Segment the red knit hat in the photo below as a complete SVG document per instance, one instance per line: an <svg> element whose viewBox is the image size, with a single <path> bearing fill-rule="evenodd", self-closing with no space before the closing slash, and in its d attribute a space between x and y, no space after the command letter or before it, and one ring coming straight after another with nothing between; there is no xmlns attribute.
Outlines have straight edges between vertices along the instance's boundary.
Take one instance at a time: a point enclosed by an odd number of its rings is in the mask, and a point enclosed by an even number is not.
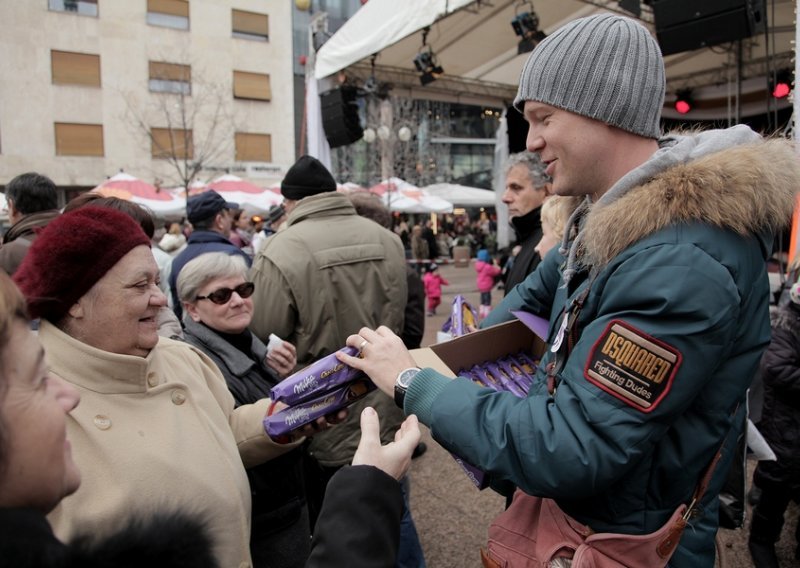
<svg viewBox="0 0 800 568"><path fill-rule="evenodd" d="M13 277L26 298L31 317L39 317L55 323L125 255L138 245L150 246L150 241L137 222L128 215L106 207L87 206L61 215L52 221L39 233Z"/></svg>

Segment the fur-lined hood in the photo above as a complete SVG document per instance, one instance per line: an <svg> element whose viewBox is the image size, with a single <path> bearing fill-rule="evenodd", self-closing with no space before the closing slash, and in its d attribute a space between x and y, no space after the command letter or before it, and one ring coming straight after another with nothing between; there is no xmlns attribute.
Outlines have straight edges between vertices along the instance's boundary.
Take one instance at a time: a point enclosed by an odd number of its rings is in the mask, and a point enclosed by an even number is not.
<svg viewBox="0 0 800 568"><path fill-rule="evenodd" d="M618 182L631 186L607 199L608 193L590 208L582 228L582 264L601 268L623 250L644 237L677 222L702 221L746 235L778 230L790 221L794 206L796 193L800 188L800 162L790 141L782 139L762 140L745 126L685 136L673 136L660 141L662 147L651 160Z"/></svg>

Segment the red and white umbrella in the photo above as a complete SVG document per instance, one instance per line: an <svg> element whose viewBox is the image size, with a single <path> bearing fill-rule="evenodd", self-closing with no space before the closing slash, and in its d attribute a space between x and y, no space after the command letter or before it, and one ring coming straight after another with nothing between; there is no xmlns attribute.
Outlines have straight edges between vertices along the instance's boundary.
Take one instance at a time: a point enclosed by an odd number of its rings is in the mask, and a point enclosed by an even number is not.
<svg viewBox="0 0 800 568"><path fill-rule="evenodd" d="M156 188L155 186L128 174L120 172L94 188L90 191L108 197L115 197L134 202L147 207L159 216L185 215L185 203L182 199L176 198L169 190Z"/></svg>
<svg viewBox="0 0 800 568"><path fill-rule="evenodd" d="M212 189L216 191L224 198L228 201L239 203L243 208L254 209L266 212L274 205L280 204L284 199L278 192L277 194L267 188L260 187L239 177L228 174L220 177L208 183L204 190Z"/></svg>
<svg viewBox="0 0 800 568"><path fill-rule="evenodd" d="M423 190L400 178L392 177L370 188L371 192L380 195L385 205L392 211L407 213L453 213L453 204L441 198L430 195Z"/></svg>

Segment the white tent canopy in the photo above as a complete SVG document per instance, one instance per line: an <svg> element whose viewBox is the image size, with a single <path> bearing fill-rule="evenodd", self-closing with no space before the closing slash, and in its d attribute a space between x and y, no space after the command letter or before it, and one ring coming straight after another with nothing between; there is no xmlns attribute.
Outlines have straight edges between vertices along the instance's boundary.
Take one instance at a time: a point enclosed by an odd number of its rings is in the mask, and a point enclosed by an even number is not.
<svg viewBox="0 0 800 568"><path fill-rule="evenodd" d="M453 213L453 207L452 203L440 197L432 195L408 182L397 177L393 177L382 181L371 188L370 191L380 196L383 202L391 211L407 213Z"/></svg>
<svg viewBox="0 0 800 568"><path fill-rule="evenodd" d="M366 4L338 30L336 34L319 50L315 64L315 76L321 79L386 48L430 25L443 16L469 4L474 0L405 0L401 2L394 0L372 0Z"/></svg>
<svg viewBox="0 0 800 568"><path fill-rule="evenodd" d="M422 190L430 195L442 198L456 206L465 207L491 207L495 206L496 193L492 191L450 183L438 183L423 187Z"/></svg>
<svg viewBox="0 0 800 568"><path fill-rule="evenodd" d="M422 97L425 90L442 91L438 84L450 76L495 85L494 91L516 87L522 67L529 54L517 54L518 37L514 33L510 23L517 13L530 9L531 4L520 5L519 0L495 0L490 3L473 0L369 0L317 51L314 72L319 79L356 64L368 65L370 56L377 53L376 72L398 70L416 75L413 60L421 48L423 29L430 26L427 41L445 72L440 80L425 87L415 87L416 96ZM664 117L680 117L670 104L677 90L689 86L696 88L695 99L708 99L720 103L713 109L697 109L692 118L710 118L709 113L728 113L724 100L736 91L737 61L731 43L665 56L668 88ZM793 41L795 33L794 2L776 1L768 9L769 43L763 34L744 41L741 71L746 80L742 82L742 95L765 89L764 73L767 56L778 66L790 66L794 55ZM615 0L551 0L534 4L542 32L549 34L571 20L595 13L608 11L630 16ZM744 116L765 112L766 96L752 101L742 101L741 112ZM651 7L642 4L642 21L653 32L654 19ZM784 100L779 104L786 107L790 101ZM471 94L463 91L459 96Z"/></svg>

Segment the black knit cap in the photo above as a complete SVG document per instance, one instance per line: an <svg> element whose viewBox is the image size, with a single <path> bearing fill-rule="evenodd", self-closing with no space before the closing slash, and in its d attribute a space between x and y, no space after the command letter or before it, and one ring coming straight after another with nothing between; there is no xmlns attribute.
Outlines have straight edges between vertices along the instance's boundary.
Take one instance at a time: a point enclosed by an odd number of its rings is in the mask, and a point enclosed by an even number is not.
<svg viewBox="0 0 800 568"><path fill-rule="evenodd" d="M281 193L286 199L297 200L325 192L336 191L337 187L335 180L326 167L318 160L312 156L304 155L288 170L281 184Z"/></svg>

